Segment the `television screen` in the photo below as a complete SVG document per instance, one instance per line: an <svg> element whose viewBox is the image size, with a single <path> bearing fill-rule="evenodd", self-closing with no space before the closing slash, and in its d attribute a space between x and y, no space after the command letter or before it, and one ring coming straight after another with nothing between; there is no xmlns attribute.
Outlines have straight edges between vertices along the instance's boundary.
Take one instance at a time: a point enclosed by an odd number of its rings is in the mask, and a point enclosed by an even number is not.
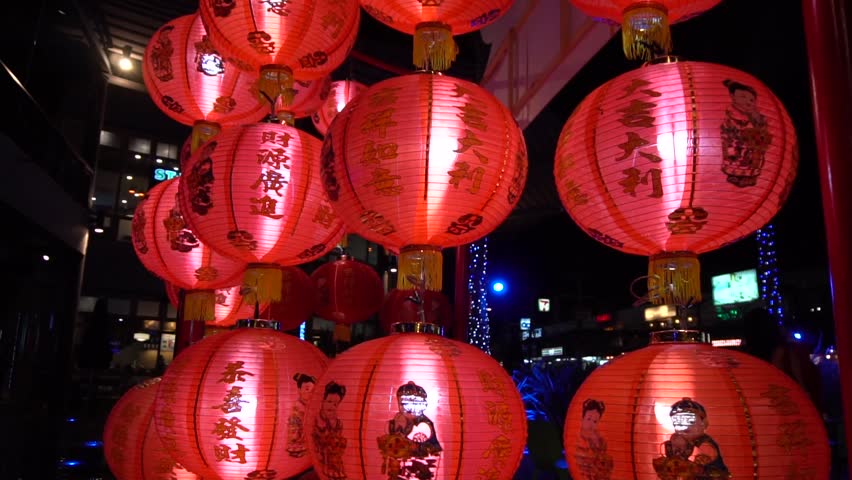
<svg viewBox="0 0 852 480"><path fill-rule="evenodd" d="M759 298L757 274L755 269L750 269L733 273L715 276L712 279L713 297L714 305L724 305L747 302L755 300Z"/></svg>

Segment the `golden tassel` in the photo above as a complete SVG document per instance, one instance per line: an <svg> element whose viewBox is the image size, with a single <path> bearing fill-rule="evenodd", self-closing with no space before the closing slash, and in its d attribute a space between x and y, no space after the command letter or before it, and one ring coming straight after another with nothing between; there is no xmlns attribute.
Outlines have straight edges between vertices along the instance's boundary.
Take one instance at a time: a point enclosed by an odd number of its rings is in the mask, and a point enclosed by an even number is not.
<svg viewBox="0 0 852 480"><path fill-rule="evenodd" d="M629 60L638 60L649 61L658 56L668 55L672 48L671 33L667 15L667 9L661 4L646 1L635 3L623 11L622 35L623 47L625 55Z"/></svg>
<svg viewBox="0 0 852 480"><path fill-rule="evenodd" d="M293 87L294 85L294 78L292 70L288 67L281 65L265 65L260 68L260 76L258 82L258 97L261 101L265 101L274 104L279 97L282 101L283 106L287 107L292 104L296 91Z"/></svg>
<svg viewBox="0 0 852 480"><path fill-rule="evenodd" d="M458 47L453 38L450 26L439 22L426 22L417 24L414 38L413 64L420 70L442 71L447 70L455 59L458 53Z"/></svg>
<svg viewBox="0 0 852 480"><path fill-rule="evenodd" d="M399 257L397 289L417 289L417 283L422 282L425 290L442 291L442 282L443 266L441 248L425 245L414 245L401 248Z"/></svg>
<svg viewBox="0 0 852 480"><path fill-rule="evenodd" d="M675 252L673 253L663 253L651 256L648 269L648 289L651 302L658 305L666 304L683 305L698 303L702 300L700 277L700 265L696 254L688 252Z"/></svg>
<svg viewBox="0 0 852 480"><path fill-rule="evenodd" d="M244 275L242 289L244 292L244 301L254 305L280 301L282 293L282 272L278 265L272 264L249 264Z"/></svg>
<svg viewBox="0 0 852 480"><path fill-rule="evenodd" d="M212 290L191 290L186 292L184 302L183 321L198 321L211 322L215 320L215 292Z"/></svg>
<svg viewBox="0 0 852 480"><path fill-rule="evenodd" d="M217 123L200 120L193 124L191 136L191 152L195 152L198 147L220 132L221 126Z"/></svg>
<svg viewBox="0 0 852 480"><path fill-rule="evenodd" d="M276 113L276 117L280 124L290 126L295 126L295 120L296 120L294 112L287 110L280 110Z"/></svg>

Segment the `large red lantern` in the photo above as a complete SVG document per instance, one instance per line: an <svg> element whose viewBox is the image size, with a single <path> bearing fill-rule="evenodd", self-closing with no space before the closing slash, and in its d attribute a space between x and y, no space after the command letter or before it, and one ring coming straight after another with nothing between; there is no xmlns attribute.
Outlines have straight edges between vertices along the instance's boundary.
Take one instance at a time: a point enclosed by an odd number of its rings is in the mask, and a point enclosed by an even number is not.
<svg viewBox="0 0 852 480"><path fill-rule="evenodd" d="M829 478L830 450L821 416L801 388L781 371L761 360L742 353L713 347L701 341L696 332L658 332L649 347L621 356L594 371L575 394L568 410L564 432L565 453L573 478L631 478L643 480L758 478L762 480L802 478L824 480Z"/></svg>
<svg viewBox="0 0 852 480"><path fill-rule="evenodd" d="M526 180L527 168L526 149L522 133L508 109L488 92L473 83L441 75L422 73L393 78L375 84L347 105L335 120L325 139L322 161L323 182L336 211L344 219L350 231L402 254L400 261L400 288L410 288L408 267L414 254L421 257L415 264L428 266L427 289L441 290L441 248L471 243L493 230L507 217L520 197Z"/></svg>
<svg viewBox="0 0 852 480"><path fill-rule="evenodd" d="M554 173L561 200L574 221L596 240L627 253L651 256L649 275L652 301L683 304L701 299L697 255L735 242L768 223L786 200L796 174L798 152L794 127L782 104L764 84L748 74L724 66L697 62L673 62L650 65L624 74L596 89L578 106L563 129L557 149Z"/></svg>
<svg viewBox="0 0 852 480"><path fill-rule="evenodd" d="M150 189L147 195L135 210L132 222L132 243L137 256L145 267L159 277L187 291L184 308L184 318L189 321L214 321L214 289L231 286L238 282L240 275L246 270L246 263L216 253L204 243L188 225L177 199L179 188L178 179L171 179L163 182Z"/></svg>
<svg viewBox="0 0 852 480"><path fill-rule="evenodd" d="M331 83L330 89L320 108L315 111L312 116L312 120L314 125L321 134L325 135L332 121L343 108L358 95L368 88L359 82L351 80L342 80Z"/></svg>
<svg viewBox="0 0 852 480"><path fill-rule="evenodd" d="M120 480L158 480L162 478L170 478L176 480L197 480L197 476L187 471L177 464L158 436L153 424L154 403L160 380L159 376L133 387L124 394L113 407L106 421L103 437L104 455L111 472Z"/></svg>
<svg viewBox="0 0 852 480"><path fill-rule="evenodd" d="M590 16L609 20L621 26L622 30L623 49L627 58L650 60L656 56L668 54L671 50L670 24L690 19L710 9L722 0L570 0L575 6Z"/></svg>
<svg viewBox="0 0 852 480"><path fill-rule="evenodd" d="M250 264L244 282L252 291L248 296L251 303L257 298L262 303L281 300L281 274L278 265L290 265L308 262L321 256L333 248L342 234L342 222L333 211L322 186L319 164L320 140L293 127L270 123L263 123L227 129L194 153L181 177L182 210L201 239L217 252Z"/></svg>
<svg viewBox="0 0 852 480"><path fill-rule="evenodd" d="M244 69L260 73L259 90L266 99L272 101L281 96L287 106L292 99L294 78L302 81L318 79L328 75L344 61L355 43L360 17L358 0L319 1L309 0L294 2L285 1L243 2L227 0L204 0L199 3L199 10L212 42L228 61L234 61Z"/></svg>
<svg viewBox="0 0 852 480"><path fill-rule="evenodd" d="M412 0L361 0L362 5L373 17L390 27L407 34L414 35L414 48L413 63L420 69L445 71L455 59L458 49L451 36L476 31L494 22L509 10L515 0L448 0L434 1Z"/></svg>
<svg viewBox="0 0 852 480"><path fill-rule="evenodd" d="M497 480L511 480L520 462L526 441L526 415L520 396L511 378L495 360L475 347L428 333L400 333L360 344L337 356L319 381L308 407L305 419L309 448L313 457L314 467L322 480L372 480L381 478L442 480L486 478Z"/></svg>
<svg viewBox="0 0 852 480"><path fill-rule="evenodd" d="M339 260L322 265L311 274L311 280L316 290L317 300L315 311L322 318L342 324L349 325L366 320L378 311L381 306L384 294L382 280L371 266L343 255Z"/></svg>
<svg viewBox="0 0 852 480"><path fill-rule="evenodd" d="M157 397L154 414L156 428L163 442L172 446L173 455L189 470L208 480L249 479L281 479L293 476L307 469L310 465L305 439L304 419L305 407L318 377L324 372L327 362L326 357L311 344L268 328L240 328L208 337L186 349L171 364L163 377ZM265 322L253 321L261 326Z"/></svg>
<svg viewBox="0 0 852 480"><path fill-rule="evenodd" d="M192 145L193 149L217 133L222 127L256 122L269 113L269 106L259 101L256 95L257 72L243 72L231 62L225 62L209 40L198 13L173 19L156 31L146 49L143 64L143 78L149 94L156 105L171 118L186 125L193 125Z"/></svg>
<svg viewBox="0 0 852 480"><path fill-rule="evenodd" d="M414 289L408 290L392 289L386 296L379 313L380 325L384 331L391 332L393 323L428 323L437 325L445 328L451 325L453 318L452 306L446 296L440 292L425 290L421 293L422 297L419 297ZM421 311L425 317L421 319Z"/></svg>
<svg viewBox="0 0 852 480"><path fill-rule="evenodd" d="M241 289L239 285L233 285L235 286L216 289L214 292L214 319L207 325L213 327L229 327L235 325L239 319L255 318L255 305L247 302L245 298L240 292ZM177 308L179 304L180 289L172 284L166 281L166 292L171 304ZM267 305L260 305L259 310L264 311L268 308Z"/></svg>
<svg viewBox="0 0 852 480"><path fill-rule="evenodd" d="M296 266L281 267L282 275L282 285L281 300L271 303L268 309L263 313L263 317L278 322L283 330L291 330L299 327L301 323L309 319L314 311L316 303L316 294L314 286L309 276L300 268Z"/></svg>

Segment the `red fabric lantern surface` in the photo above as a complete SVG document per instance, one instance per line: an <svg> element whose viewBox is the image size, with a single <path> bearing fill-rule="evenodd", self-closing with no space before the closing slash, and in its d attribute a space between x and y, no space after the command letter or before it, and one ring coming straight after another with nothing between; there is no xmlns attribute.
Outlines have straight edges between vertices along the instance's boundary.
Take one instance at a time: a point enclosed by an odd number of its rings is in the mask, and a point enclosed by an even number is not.
<svg viewBox="0 0 852 480"><path fill-rule="evenodd" d="M120 480L159 480L165 476L176 480L197 480L197 476L187 471L177 464L161 441L153 424L154 403L159 384L161 378L153 378L133 387L124 394L113 407L106 421L103 437L104 455L111 472Z"/></svg>
<svg viewBox="0 0 852 480"><path fill-rule="evenodd" d="M351 80L332 81L329 92L320 108L315 111L312 116L312 120L314 125L321 134L325 135L332 121L343 108L358 95L368 88L359 82Z"/></svg>
<svg viewBox="0 0 852 480"><path fill-rule="evenodd" d="M171 179L154 186L136 208L132 222L132 242L137 256L145 267L160 278L188 291L184 313L187 320L198 320L213 321L212 290L233 285L239 281L240 275L246 270L246 263L217 254L197 237L193 229L188 226L177 199L179 184L177 179Z"/></svg>
<svg viewBox="0 0 852 480"><path fill-rule="evenodd" d="M520 197L526 180L527 160L524 138L509 110L488 92L475 84L447 76L423 73L393 78L374 84L346 106L336 119L326 135L322 160L323 182L336 211L344 219L350 231L394 251L401 251L399 278L404 282L408 278L406 253L413 248L426 253L429 269L435 277L428 280L431 289L440 290L440 248L471 243L493 230L507 217ZM414 288L405 282L399 288Z"/></svg>
<svg viewBox="0 0 852 480"><path fill-rule="evenodd" d="M454 59L458 50L451 35L459 35L478 30L494 22L507 12L515 0L447 0L427 2L420 0L361 0L362 5L373 17L390 27L407 34L414 35L414 65L421 69L445 70Z"/></svg>
<svg viewBox="0 0 852 480"><path fill-rule="evenodd" d="M331 77L329 76L318 80L308 81L299 81L295 82L294 87L295 91L293 101L289 106L285 106L280 98L276 103L275 108L276 114L279 121L288 125L292 125L295 119L310 116L320 109L323 105L330 92L332 85Z"/></svg>
<svg viewBox="0 0 852 480"><path fill-rule="evenodd" d="M317 298L315 313L321 317L342 324L349 325L366 320L378 311L381 306L384 295L382 280L371 266L345 256L333 262L325 263L313 272L310 277L316 292Z"/></svg>
<svg viewBox="0 0 852 480"><path fill-rule="evenodd" d="M318 383L305 417L308 441L315 469L321 479L372 480L382 478L427 478L435 480L487 478L497 480L511 479L520 462L526 441L526 415L520 396L511 378L494 359L473 346L427 333L400 333L356 345L336 357Z"/></svg>
<svg viewBox="0 0 852 480"><path fill-rule="evenodd" d="M604 84L583 100L564 126L557 149L554 173L560 198L574 221L596 240L627 253L653 256L649 274L664 284L689 284L679 299L667 294L659 298L667 303L681 303L691 296L700 301L699 272L695 255L722 247L743 238L768 223L787 199L796 174L798 152L794 127L782 104L765 85L750 75L725 66L695 62L659 63L631 71Z"/></svg>
<svg viewBox="0 0 852 480"><path fill-rule="evenodd" d="M255 317L255 305L247 302L244 297L240 293L240 285L235 285L230 287L216 289L214 292L215 303L214 310L214 321L208 322L208 326L223 327L229 327L235 325L239 319L250 319ZM169 299L172 305L178 308L179 302L180 289L166 281L166 291ZM261 305L260 312L265 312L269 305Z"/></svg>
<svg viewBox="0 0 852 480"><path fill-rule="evenodd" d="M657 55L668 54L671 50L670 24L690 19L712 8L722 0L570 0L574 5L589 16L608 20L622 26L622 35L625 54L630 59L652 60Z"/></svg>
<svg viewBox="0 0 852 480"><path fill-rule="evenodd" d="M311 466L305 443L304 409L317 378L324 372L328 361L319 349L297 338L264 328L239 328L207 337L183 351L170 365L163 378L156 400L154 414L155 425L162 441L173 446L173 457L179 459L186 468L207 480L290 478Z"/></svg>
<svg viewBox="0 0 852 480"><path fill-rule="evenodd" d="M291 330L299 327L301 323L309 319L314 311L316 303L316 292L310 277L300 268L296 266L281 267L282 273L282 286L281 301L270 303L268 309L262 313L262 317L278 322L283 330Z"/></svg>
<svg viewBox="0 0 852 480"><path fill-rule="evenodd" d="M393 289L388 292L383 303L379 314L380 324L384 331L391 332L393 323L410 323L423 322L437 325L446 328L452 324L453 316L452 306L444 293L427 290L423 292L425 320L419 317L419 306L413 299L416 290L407 290Z"/></svg>
<svg viewBox="0 0 852 480"><path fill-rule="evenodd" d="M279 265L302 264L318 258L333 248L343 233L342 222L333 211L322 186L319 164L320 141L307 133L286 125L264 123L226 129L195 152L181 178L181 201L188 220L203 241L222 254L251 264L244 281L246 285L256 290L261 302L280 300L281 286ZM254 302L252 293L248 301Z"/></svg>
<svg viewBox="0 0 852 480"><path fill-rule="evenodd" d="M143 64L143 78L149 94L156 105L167 115L178 122L188 125L195 125L193 134L195 147L219 131L221 127L256 122L269 113L269 106L259 101L256 93L258 76L256 72L244 72L230 62L225 62L211 43L198 14L193 14L176 18L162 26L153 36L146 49Z"/></svg>
<svg viewBox="0 0 852 480"><path fill-rule="evenodd" d="M573 478L634 478L642 480L689 478L758 478L762 480L799 478L828 479L830 463L829 445L821 416L798 385L778 369L754 357L700 343L653 343L648 347L619 357L593 372L575 394L567 412L564 435L566 457Z"/></svg>

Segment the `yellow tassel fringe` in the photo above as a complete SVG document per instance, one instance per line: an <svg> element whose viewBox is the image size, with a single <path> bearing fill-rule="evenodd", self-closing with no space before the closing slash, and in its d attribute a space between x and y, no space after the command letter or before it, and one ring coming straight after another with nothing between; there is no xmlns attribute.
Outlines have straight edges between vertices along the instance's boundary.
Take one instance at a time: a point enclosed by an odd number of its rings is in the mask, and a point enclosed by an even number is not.
<svg viewBox="0 0 852 480"><path fill-rule="evenodd" d="M414 37L413 63L420 70L442 71L447 70L455 59L458 53L458 47L453 38L450 26L439 22L425 22L417 25Z"/></svg>
<svg viewBox="0 0 852 480"><path fill-rule="evenodd" d="M658 305L668 304L683 305L690 303L697 303L702 300L700 280L700 265L696 255L688 252L678 252L674 253L664 253L651 256L648 269L648 289L651 302Z"/></svg>
<svg viewBox="0 0 852 480"><path fill-rule="evenodd" d="M436 247L420 245L402 247L399 259L397 289L417 289L417 283L423 282L425 290L436 291L442 291L442 285L443 263L441 249Z"/></svg>
<svg viewBox="0 0 852 480"><path fill-rule="evenodd" d="M280 65L266 65L260 68L260 76L258 82L258 97L261 101L265 101L274 104L276 99L280 98L284 107L291 106L296 92L294 88L294 78L292 70L288 67Z"/></svg>
<svg viewBox="0 0 852 480"><path fill-rule="evenodd" d="M183 313L183 321L198 321L211 322L215 320L215 292L212 290L194 290L192 291L187 291L184 298Z"/></svg>
<svg viewBox="0 0 852 480"><path fill-rule="evenodd" d="M250 264L247 269L244 275L242 289L245 302L252 305L259 303L264 304L271 302L280 302L282 293L282 274L281 270L277 265L271 264Z"/></svg>
<svg viewBox="0 0 852 480"><path fill-rule="evenodd" d="M623 13L622 34L623 48L626 57L631 60L651 61L656 56L668 55L672 47L671 33L666 8L659 4L651 2L637 2L636 4L626 9Z"/></svg>
<svg viewBox="0 0 852 480"><path fill-rule="evenodd" d="M202 121L197 121L193 124L191 136L191 152L195 152L198 147L220 132L221 126L217 123Z"/></svg>

